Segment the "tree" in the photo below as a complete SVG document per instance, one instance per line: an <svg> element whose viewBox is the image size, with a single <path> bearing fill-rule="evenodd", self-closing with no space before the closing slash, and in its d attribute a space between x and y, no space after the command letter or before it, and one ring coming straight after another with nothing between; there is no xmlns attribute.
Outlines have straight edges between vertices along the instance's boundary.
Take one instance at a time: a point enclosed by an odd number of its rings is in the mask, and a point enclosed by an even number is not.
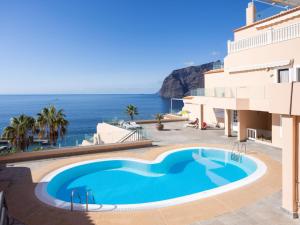
<svg viewBox="0 0 300 225"><path fill-rule="evenodd" d="M136 106L130 104L130 106L129 104L126 108L126 112L130 117L132 121L134 117L136 115L138 115L138 110Z"/></svg>
<svg viewBox="0 0 300 225"><path fill-rule="evenodd" d="M10 125L5 128L4 129L2 136L3 139L9 140L10 144L18 151L24 151L28 149L29 145L33 143L34 135L36 130L35 123L35 119L32 117L23 114L18 117L13 117L10 122Z"/></svg>
<svg viewBox="0 0 300 225"><path fill-rule="evenodd" d="M40 138L46 138L48 139L50 144L52 145L56 145L59 138L62 139L66 135L69 122L66 120L64 112L62 109L58 110L53 106L51 106L47 108L43 108L41 112L37 114L37 118L38 136Z"/></svg>

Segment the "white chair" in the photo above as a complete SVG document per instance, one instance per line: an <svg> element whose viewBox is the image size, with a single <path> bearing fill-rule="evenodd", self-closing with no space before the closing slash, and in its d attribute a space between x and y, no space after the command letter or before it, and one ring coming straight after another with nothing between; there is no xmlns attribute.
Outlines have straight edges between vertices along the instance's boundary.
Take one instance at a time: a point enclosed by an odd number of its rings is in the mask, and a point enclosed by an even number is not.
<svg viewBox="0 0 300 225"><path fill-rule="evenodd" d="M118 123L119 126L122 127L124 126L122 125L126 122L124 120L120 120Z"/></svg>

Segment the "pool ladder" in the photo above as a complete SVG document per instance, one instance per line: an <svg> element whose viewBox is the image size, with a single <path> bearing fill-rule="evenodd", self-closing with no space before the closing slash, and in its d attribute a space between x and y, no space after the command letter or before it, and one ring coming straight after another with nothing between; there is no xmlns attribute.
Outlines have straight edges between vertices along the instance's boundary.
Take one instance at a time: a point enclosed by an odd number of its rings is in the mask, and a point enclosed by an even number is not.
<svg viewBox="0 0 300 225"><path fill-rule="evenodd" d="M74 190L72 190L71 193L71 203L70 208L71 206L71 211L74 211L74 197L78 197L80 204L84 204L83 203L82 199L78 191ZM91 196L93 202L95 205L95 200L94 196L90 190L89 190L85 192L86 206L86 210L84 211L88 212L89 210L89 196Z"/></svg>
<svg viewBox="0 0 300 225"><path fill-rule="evenodd" d="M242 153L246 154L247 152L247 147L246 142L241 142L237 141L233 143L233 145L231 153L231 160L238 161L236 162L241 162L242 157Z"/></svg>

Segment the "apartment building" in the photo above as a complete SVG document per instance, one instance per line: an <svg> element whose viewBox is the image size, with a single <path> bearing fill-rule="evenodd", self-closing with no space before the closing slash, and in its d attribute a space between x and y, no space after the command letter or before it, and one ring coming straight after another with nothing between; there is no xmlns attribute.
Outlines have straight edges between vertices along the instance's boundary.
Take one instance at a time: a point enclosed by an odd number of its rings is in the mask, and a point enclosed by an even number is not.
<svg viewBox="0 0 300 225"><path fill-rule="evenodd" d="M197 118L201 121L213 126L224 126L226 136L236 136L239 141L250 140L282 148L282 171L283 175L282 186L282 207L293 215L297 215L300 196L299 186L300 176L299 156L300 144L300 1L291 0L279 1L268 1L269 2L282 2L291 8L283 9L280 13L258 20L256 7L254 1L250 2L246 10L246 25L234 30L234 40L228 42L228 53L224 60L224 68L210 71L205 74L205 88L192 91L191 96L184 98L184 110L188 111L191 119Z"/></svg>

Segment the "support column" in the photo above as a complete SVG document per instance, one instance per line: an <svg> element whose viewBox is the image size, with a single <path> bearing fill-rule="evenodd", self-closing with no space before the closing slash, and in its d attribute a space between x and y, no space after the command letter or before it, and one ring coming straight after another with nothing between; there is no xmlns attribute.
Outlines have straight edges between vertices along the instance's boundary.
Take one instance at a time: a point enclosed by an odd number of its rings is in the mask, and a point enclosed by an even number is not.
<svg viewBox="0 0 300 225"><path fill-rule="evenodd" d="M204 119L203 104L201 104L200 107L199 122L199 129L203 128L202 127L202 126Z"/></svg>
<svg viewBox="0 0 300 225"><path fill-rule="evenodd" d="M226 136L231 137L232 135L232 110L226 109L224 111L225 116L224 114L225 130L225 134Z"/></svg>
<svg viewBox="0 0 300 225"><path fill-rule="evenodd" d="M239 110L238 113L238 140L241 141L245 141L247 138L247 111L243 110Z"/></svg>
<svg viewBox="0 0 300 225"><path fill-rule="evenodd" d="M296 117L292 116L282 116L282 129L283 137L282 160L282 207L294 216L298 215L297 214L296 191L296 151Z"/></svg>
<svg viewBox="0 0 300 225"><path fill-rule="evenodd" d="M296 149L295 147L296 155L295 153L296 157L296 179L297 177L296 184L296 199L297 199L296 204L298 216L299 217L300 210L299 203L297 203L297 201L300 201L300 166L300 116L297 116L296 119L296 136L295 134L296 141L295 139Z"/></svg>

